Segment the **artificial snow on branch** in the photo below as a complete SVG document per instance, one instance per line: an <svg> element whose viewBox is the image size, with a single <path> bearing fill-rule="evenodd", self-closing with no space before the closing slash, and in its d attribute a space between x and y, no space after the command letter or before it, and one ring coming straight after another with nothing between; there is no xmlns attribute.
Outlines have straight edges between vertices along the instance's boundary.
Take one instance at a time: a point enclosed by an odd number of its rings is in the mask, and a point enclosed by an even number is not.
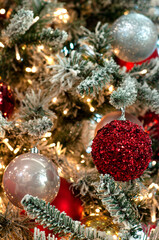
<svg viewBox="0 0 159 240"><path fill-rule="evenodd" d="M54 231L55 233L59 233L64 232L65 234L67 233L71 233L72 237L72 239L92 239L112 240L113 238L112 236L108 235L107 236L105 232L97 231L97 230L90 227L85 227L85 225L81 225L81 222L72 220L71 218L67 216L65 212L61 212L53 206L50 205L50 203L46 204L45 201L41 200L37 198L27 194L22 200L21 202L30 217L35 219L36 222L40 223L45 226L49 229Z"/></svg>
<svg viewBox="0 0 159 240"><path fill-rule="evenodd" d="M7 44L10 44L11 42L17 40L20 35L24 35L29 28L34 24L34 16L33 11L27 10L26 10L22 8L15 14L11 20L11 22L8 26L6 30L3 32L2 36L5 40L6 45Z"/></svg>
<svg viewBox="0 0 159 240"><path fill-rule="evenodd" d="M89 58L91 60L94 62L100 62L101 60L101 64L103 62L101 58L110 48L111 46L110 44L112 40L110 31L108 27L108 24L101 25L101 24L102 23L98 22L94 32L92 32L86 28L85 27L81 27L81 28L83 31L85 39L84 38L84 43L88 44L88 47L87 45L83 45L82 47L84 51L84 52Z"/></svg>
<svg viewBox="0 0 159 240"><path fill-rule="evenodd" d="M136 79L132 78L128 75L125 79L123 83L117 89L117 90L112 93L110 98L110 102L114 107L118 109L125 108L131 105L136 101L137 95Z"/></svg>
<svg viewBox="0 0 159 240"><path fill-rule="evenodd" d="M139 221L136 217L136 212L131 203L129 199L128 199L118 183L114 181L114 180L110 175L106 174L100 176L100 182L99 186L97 190L103 204L110 213L113 218L115 223L119 223L121 227L120 230L121 228L120 234L122 238L122 240L126 240L130 238L130 236L134 237L134 238L138 237L140 240L140 234L142 233L142 229L139 223Z"/></svg>
<svg viewBox="0 0 159 240"><path fill-rule="evenodd" d="M67 57L61 58L60 56L56 56L58 57L58 65L55 65L48 67L53 69L52 77L49 79L52 84L52 89L54 90L56 97L60 92L70 90L74 85L78 85L79 82L91 71L91 67L88 63L88 62L82 59L82 55L79 53L75 51L72 51L70 57L65 58Z"/></svg>
<svg viewBox="0 0 159 240"><path fill-rule="evenodd" d="M138 98L140 101L145 103L151 110L152 111L153 111L157 114L159 114L159 94L157 90L155 89L151 89L146 82L143 85L141 84L138 85Z"/></svg>
<svg viewBox="0 0 159 240"><path fill-rule="evenodd" d="M41 118L40 118L27 121L21 124L22 130L24 132L28 132L29 135L33 136L37 136L37 137L41 136L48 131L51 130L51 129L53 125L52 121L46 116L45 116Z"/></svg>
<svg viewBox="0 0 159 240"><path fill-rule="evenodd" d="M50 233L47 238L45 235L45 232L44 231L40 231L39 229L35 227L34 230L34 240L57 240L57 239L53 234L52 237Z"/></svg>
<svg viewBox="0 0 159 240"><path fill-rule="evenodd" d="M51 28L43 28L41 33L40 34L40 42L43 44L45 44L55 49L59 49L67 39L68 35L65 31L61 31L58 29L54 30Z"/></svg>
<svg viewBox="0 0 159 240"><path fill-rule="evenodd" d="M107 84L105 83L109 83L111 81L116 80L117 75L119 75L119 77L121 77L119 71L120 67L116 64L114 60L111 58L110 60L106 61L103 62L104 67L100 66L97 67L92 71L92 75L87 77L84 81L81 82L77 88L77 89L82 96L84 93L89 94L94 94L97 90L97 92Z"/></svg>

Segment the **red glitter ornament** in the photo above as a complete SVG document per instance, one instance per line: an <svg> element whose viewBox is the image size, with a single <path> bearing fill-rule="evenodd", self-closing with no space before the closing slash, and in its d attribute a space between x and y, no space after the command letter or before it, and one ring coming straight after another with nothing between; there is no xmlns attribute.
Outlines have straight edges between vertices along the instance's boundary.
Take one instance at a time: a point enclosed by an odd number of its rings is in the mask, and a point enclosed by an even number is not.
<svg viewBox="0 0 159 240"><path fill-rule="evenodd" d="M113 176L116 181L126 181L135 179L141 176L148 166L148 165L151 160L152 154L151 141L147 133L144 132L141 127L136 124L129 121L114 120L106 125L98 131L96 136L93 141L92 148L92 156L95 164L99 172L105 174L109 174Z"/></svg>
<svg viewBox="0 0 159 240"><path fill-rule="evenodd" d="M12 115L14 108L14 99L13 94L10 88L10 86L7 86L5 83L1 82L0 83L0 111L2 112L3 116L8 118Z"/></svg>
<svg viewBox="0 0 159 240"><path fill-rule="evenodd" d="M74 220L81 220L82 216L83 209L82 202L80 199L80 198L73 194L70 188L71 184L67 182L64 178L60 178L60 188L58 193L56 197L51 204L52 205L53 205L59 210L62 212L64 211L66 214Z"/></svg>

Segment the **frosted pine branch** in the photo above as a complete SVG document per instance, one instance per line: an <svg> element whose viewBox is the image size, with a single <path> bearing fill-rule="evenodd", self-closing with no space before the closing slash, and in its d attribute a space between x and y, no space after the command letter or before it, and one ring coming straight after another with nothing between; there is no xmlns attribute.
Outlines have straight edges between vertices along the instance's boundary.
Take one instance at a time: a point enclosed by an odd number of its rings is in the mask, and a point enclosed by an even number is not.
<svg viewBox="0 0 159 240"><path fill-rule="evenodd" d="M68 36L66 32L65 31L61 31L57 29L55 30L54 30L51 28L44 28L41 33L40 36L40 42L43 44L45 44L55 49L59 49L67 39Z"/></svg>
<svg viewBox="0 0 159 240"><path fill-rule="evenodd" d="M152 111L153 111L157 114L159 114L159 94L157 90L155 89L151 89L148 85L147 83L142 84L144 85L139 85L138 88L138 98L140 101L145 103L151 110Z"/></svg>
<svg viewBox="0 0 159 240"><path fill-rule="evenodd" d="M57 240L57 238L53 235L49 234L47 238L45 235L45 232L44 231L40 231L39 229L35 227L34 230L34 240Z"/></svg>
<svg viewBox="0 0 159 240"><path fill-rule="evenodd" d="M5 43L8 44L8 43L17 40L20 35L24 35L29 28L34 24L34 18L33 11L22 9L21 9L16 13L11 20L11 23L8 25L7 29L3 32L2 37L6 40Z"/></svg>
<svg viewBox="0 0 159 240"><path fill-rule="evenodd" d="M71 233L73 238L76 239L89 239L96 240L94 239L113 240L112 236L106 235L106 233L105 232L97 231L96 229L85 227L85 225L81 225L80 221L75 221L68 217L65 212L61 212L53 206L52 206L48 203L47 205L44 201L32 196L27 194L22 200L21 202L28 214L31 218L35 218L35 221L43 225L49 229L54 231L56 233L64 232L65 233Z"/></svg>
<svg viewBox="0 0 159 240"><path fill-rule="evenodd" d="M92 32L84 27L81 27L83 31L85 38L86 36L85 42L92 46L91 50L95 53L94 54L95 58L98 58L100 56L101 56L107 52L110 47L111 40L112 40L109 28L108 29L108 24L101 25L100 21L99 23L98 21L96 28L95 27L95 32ZM85 53L89 56L90 54L86 49ZM96 60L98 59L94 59Z"/></svg>
<svg viewBox="0 0 159 240"><path fill-rule="evenodd" d="M109 81L115 80L117 74L118 75L120 76L119 71L119 67L112 58L108 61L103 62L104 66L103 67L99 66L92 71L92 75L87 77L84 81L81 82L77 88L77 89L82 96L85 92L86 94L93 93L100 91L98 90L105 86L105 84L111 82Z"/></svg>
<svg viewBox="0 0 159 240"><path fill-rule="evenodd" d="M60 56L56 56L58 57L58 65L54 65L49 67L53 69L52 76L50 79L50 81L53 85L52 86L53 89L57 89L57 93L58 92L66 91L77 85L84 77L88 75L91 70L91 66L89 65L87 61L83 60L81 54L76 52L77 51L72 51L70 57L65 58L67 57L61 58Z"/></svg>
<svg viewBox="0 0 159 240"><path fill-rule="evenodd" d="M130 201L126 196L124 192L120 187L118 183L116 183L112 177L107 174L103 175L105 176L101 175L100 179L100 183L98 189L97 189L99 196L101 199L103 204L110 213L110 214L113 218L115 223L119 223L121 227L121 232L120 232L122 239L129 239L130 236L137 237L138 233L136 232L141 232L143 228L141 228L138 220L136 217L135 210L132 205Z"/></svg>
<svg viewBox="0 0 159 240"><path fill-rule="evenodd" d="M129 76L127 76L122 84L117 89L117 90L112 93L110 98L110 102L115 108L119 109L124 108L131 105L136 101L137 95L136 79Z"/></svg>
<svg viewBox="0 0 159 240"><path fill-rule="evenodd" d="M22 130L23 132L27 132L29 135L33 136L37 136L37 137L41 136L52 128L53 124L52 122L48 117L44 116L45 117L40 118L27 121L23 123L22 124Z"/></svg>
<svg viewBox="0 0 159 240"><path fill-rule="evenodd" d="M3 138L5 134L5 130L13 129L12 128L13 126L12 125L13 123L6 120L2 115L1 110L0 112L0 139L2 136Z"/></svg>
<svg viewBox="0 0 159 240"><path fill-rule="evenodd" d="M55 116L54 112L50 111L49 108L49 103L51 99L50 95L47 95L49 94L45 92L40 89L38 91L34 91L32 88L32 90L27 92L25 96L25 98L18 93L16 94L19 94L18 98L22 98L21 102L21 106L19 116L20 118L25 120L27 121L35 119L42 118L45 116L47 116L51 118L51 119L56 117Z"/></svg>

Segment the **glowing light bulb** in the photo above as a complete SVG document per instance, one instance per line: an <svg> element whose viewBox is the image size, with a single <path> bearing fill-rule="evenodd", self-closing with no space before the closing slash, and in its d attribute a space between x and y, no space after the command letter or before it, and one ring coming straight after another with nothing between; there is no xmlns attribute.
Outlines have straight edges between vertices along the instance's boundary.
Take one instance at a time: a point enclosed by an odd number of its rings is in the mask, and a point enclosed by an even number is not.
<svg viewBox="0 0 159 240"><path fill-rule="evenodd" d="M36 16L33 21L34 23L38 21L39 20L39 16Z"/></svg>
<svg viewBox="0 0 159 240"><path fill-rule="evenodd" d="M110 94L114 91L114 88L112 84L111 87L110 85L108 89Z"/></svg>
<svg viewBox="0 0 159 240"><path fill-rule="evenodd" d="M45 133L42 137L46 137L45 138L51 137L52 133L50 132Z"/></svg>
<svg viewBox="0 0 159 240"><path fill-rule="evenodd" d="M151 220L153 223L156 222L156 215L154 214L151 216Z"/></svg>
<svg viewBox="0 0 159 240"><path fill-rule="evenodd" d="M100 211L100 209L98 207L95 211L97 212L95 213L99 213Z"/></svg>
<svg viewBox="0 0 159 240"><path fill-rule="evenodd" d="M85 163L85 162L84 158L82 161L81 159L81 163Z"/></svg>
<svg viewBox="0 0 159 240"><path fill-rule="evenodd" d="M65 115L68 113L68 109L65 109L63 112L64 116Z"/></svg>
<svg viewBox="0 0 159 240"><path fill-rule="evenodd" d="M34 65L31 70L33 74L34 73L38 70L37 69Z"/></svg>
<svg viewBox="0 0 159 240"><path fill-rule="evenodd" d="M56 19L60 19L58 20L65 22L63 23L67 23L69 19L69 15L68 14L67 9L63 8L59 8L55 10L57 11L54 12L54 17L55 15Z"/></svg>
<svg viewBox="0 0 159 240"><path fill-rule="evenodd" d="M6 13L6 11L3 7L1 10L0 8L0 14L2 15Z"/></svg>
<svg viewBox="0 0 159 240"><path fill-rule="evenodd" d="M57 101L57 97L54 97L52 100L53 103L56 103Z"/></svg>
<svg viewBox="0 0 159 240"><path fill-rule="evenodd" d="M90 107L90 111L93 112L95 111L95 108L94 107Z"/></svg>
<svg viewBox="0 0 159 240"><path fill-rule="evenodd" d="M90 103L91 101L90 97L89 99L88 97L87 102Z"/></svg>
<svg viewBox="0 0 159 240"><path fill-rule="evenodd" d="M156 165L156 161L152 161L152 166L155 166Z"/></svg>
<svg viewBox="0 0 159 240"><path fill-rule="evenodd" d="M1 41L0 43L0 47L4 48L5 47L3 43Z"/></svg>
<svg viewBox="0 0 159 240"><path fill-rule="evenodd" d="M140 71L140 74L146 74L147 73L147 69L142 69L144 70Z"/></svg>
<svg viewBox="0 0 159 240"><path fill-rule="evenodd" d="M32 69L30 67L26 67L25 70L27 72L32 72Z"/></svg>

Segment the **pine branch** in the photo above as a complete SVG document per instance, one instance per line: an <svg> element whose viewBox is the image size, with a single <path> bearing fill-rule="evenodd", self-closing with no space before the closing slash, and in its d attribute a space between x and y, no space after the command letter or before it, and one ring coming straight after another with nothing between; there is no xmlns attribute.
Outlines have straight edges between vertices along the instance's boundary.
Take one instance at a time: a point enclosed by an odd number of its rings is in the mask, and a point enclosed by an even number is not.
<svg viewBox="0 0 159 240"><path fill-rule="evenodd" d="M155 89L152 90L148 85L149 84L145 83L142 85L138 85L138 99L142 102L143 102L149 107L151 111L153 111L157 114L159 114L159 94L157 90Z"/></svg>
<svg viewBox="0 0 159 240"><path fill-rule="evenodd" d="M49 229L54 231L54 233L58 233L62 232L67 233L71 233L72 235L72 239L95 239L97 238L105 240L106 239L112 239L112 237L109 237L105 232L97 231L96 229L84 227L86 226L81 224L79 221L75 221L68 217L65 212L61 212L53 206L50 205L50 203L46 204L45 201L41 200L37 198L27 194L22 200L21 202L30 217L35 218L36 218L35 221L43 225Z"/></svg>
<svg viewBox="0 0 159 240"><path fill-rule="evenodd" d="M94 32L92 32L86 28L85 27L81 27L81 28L83 31L84 35L86 38L85 42L89 45L83 45L83 51L86 56L88 56L89 60L93 61L94 62L101 63L102 65L103 61L102 57L110 48L110 44L112 40L110 31L108 27L108 24L101 25L101 24L102 23L98 22ZM88 46L92 45L91 46L91 47Z"/></svg>
<svg viewBox="0 0 159 240"><path fill-rule="evenodd" d="M103 65L104 65L103 67L99 66L97 67L92 71L92 75L87 77L84 81L81 82L77 88L77 89L82 96L84 93L89 94L90 92L90 94L94 93L105 86L106 83L110 83L110 81L116 81L118 77L119 79L122 78L122 77L119 72L119 67L112 58L108 61L105 61Z"/></svg>
<svg viewBox="0 0 159 240"><path fill-rule="evenodd" d="M137 95L136 79L132 78L128 75L125 79L123 83L117 89L117 90L112 93L110 98L110 102L114 107L118 109L125 108L131 105L136 101Z"/></svg>
<svg viewBox="0 0 159 240"><path fill-rule="evenodd" d="M122 239L129 239L130 236L133 236L134 238L139 237L138 235L138 231L141 233L142 229L137 218L136 217L135 210L132 205L130 201L126 196L124 192L120 187L118 183L116 183L112 177L107 174L105 176L101 175L100 179L100 183L99 186L97 190L100 197L104 206L107 208L111 215L114 219L114 222L116 222L120 224L121 228L121 235Z"/></svg>

